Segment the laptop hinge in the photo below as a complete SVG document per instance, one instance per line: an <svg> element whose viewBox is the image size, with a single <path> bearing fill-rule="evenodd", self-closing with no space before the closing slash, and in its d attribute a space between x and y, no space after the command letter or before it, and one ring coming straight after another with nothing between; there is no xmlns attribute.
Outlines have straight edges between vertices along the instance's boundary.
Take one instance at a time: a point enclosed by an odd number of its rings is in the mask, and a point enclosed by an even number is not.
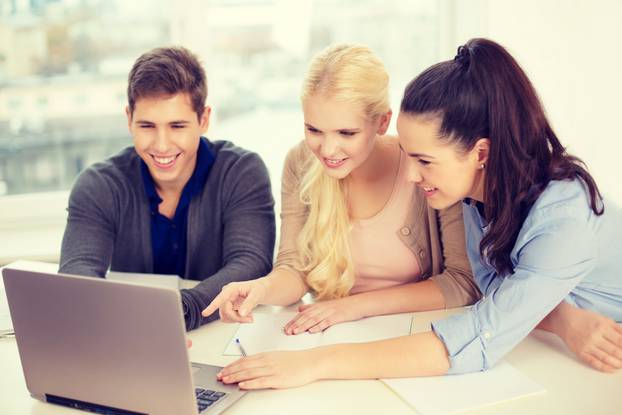
<svg viewBox="0 0 622 415"><path fill-rule="evenodd" d="M120 409L103 405L86 402L69 398L49 394L45 394L46 400L47 402L72 408L100 414L113 415L147 415L149 414Z"/></svg>

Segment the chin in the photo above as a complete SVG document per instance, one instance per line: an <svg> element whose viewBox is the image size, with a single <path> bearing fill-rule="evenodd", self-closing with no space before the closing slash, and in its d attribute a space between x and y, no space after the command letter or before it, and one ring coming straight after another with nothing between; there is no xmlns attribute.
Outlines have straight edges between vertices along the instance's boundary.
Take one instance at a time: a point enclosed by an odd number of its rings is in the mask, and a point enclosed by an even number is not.
<svg viewBox="0 0 622 415"><path fill-rule="evenodd" d="M438 200L428 199L427 202L429 207L430 207L437 210L441 210L449 207L456 203L456 201L450 201L445 199L443 200Z"/></svg>
<svg viewBox="0 0 622 415"><path fill-rule="evenodd" d="M336 179L343 179L347 177L350 173L350 171L348 170L339 170L329 169L325 167L324 172L330 177Z"/></svg>

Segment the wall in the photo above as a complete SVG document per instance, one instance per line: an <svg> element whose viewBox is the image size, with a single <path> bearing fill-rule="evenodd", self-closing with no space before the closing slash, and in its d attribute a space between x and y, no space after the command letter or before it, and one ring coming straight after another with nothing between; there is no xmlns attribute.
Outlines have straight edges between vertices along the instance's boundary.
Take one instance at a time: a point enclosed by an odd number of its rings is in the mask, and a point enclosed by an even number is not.
<svg viewBox="0 0 622 415"><path fill-rule="evenodd" d="M576 0L524 0L519 2L506 0L468 1L457 1L455 15L454 48L447 47L448 52L455 53L455 47L473 36L486 36L506 46L526 71L540 95L554 128L563 144L567 146L569 151L585 161L600 187L609 198L622 205L622 174L620 170L622 150L622 133L620 128L622 84L622 0L597 0L588 2Z"/></svg>

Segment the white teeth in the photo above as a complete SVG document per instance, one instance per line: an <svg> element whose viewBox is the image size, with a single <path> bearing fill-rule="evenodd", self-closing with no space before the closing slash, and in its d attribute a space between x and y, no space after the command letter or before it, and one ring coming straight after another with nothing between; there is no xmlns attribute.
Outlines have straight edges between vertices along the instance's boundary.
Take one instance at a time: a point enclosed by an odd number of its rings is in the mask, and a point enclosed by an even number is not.
<svg viewBox="0 0 622 415"><path fill-rule="evenodd" d="M423 187L424 191L429 192L435 190L436 190L436 188L430 187L424 187L426 186Z"/></svg>
<svg viewBox="0 0 622 415"><path fill-rule="evenodd" d="M346 159L325 159L328 164L333 165L337 165L341 163L341 162Z"/></svg>
<svg viewBox="0 0 622 415"><path fill-rule="evenodd" d="M169 157L165 157L163 158L154 156L155 161L160 164L169 164L173 162L175 160L176 156Z"/></svg>

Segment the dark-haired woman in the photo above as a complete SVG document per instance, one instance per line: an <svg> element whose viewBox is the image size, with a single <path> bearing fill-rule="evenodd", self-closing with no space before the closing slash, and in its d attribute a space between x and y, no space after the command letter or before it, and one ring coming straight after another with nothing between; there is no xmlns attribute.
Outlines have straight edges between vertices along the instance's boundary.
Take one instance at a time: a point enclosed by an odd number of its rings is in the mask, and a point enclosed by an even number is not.
<svg viewBox="0 0 622 415"><path fill-rule="evenodd" d="M425 191L429 206L440 209L462 200L468 255L483 298L465 313L434 323L432 331L373 343L334 345L297 352L273 352L243 358L225 368L220 377L227 383L240 382L242 388L283 387L298 385L322 378L365 378L422 376L479 371L490 368L538 326L560 334L571 348L592 366L608 372L622 367L622 329L615 323L622 321L622 264L618 259L622 225L622 212L604 201L593 179L578 159L567 154L549 124L531 83L513 58L499 45L486 39L473 39L459 49L455 59L435 65L413 80L406 88L397 125L402 147L411 158L409 177ZM569 335L563 331L568 322L573 326Z"/></svg>

